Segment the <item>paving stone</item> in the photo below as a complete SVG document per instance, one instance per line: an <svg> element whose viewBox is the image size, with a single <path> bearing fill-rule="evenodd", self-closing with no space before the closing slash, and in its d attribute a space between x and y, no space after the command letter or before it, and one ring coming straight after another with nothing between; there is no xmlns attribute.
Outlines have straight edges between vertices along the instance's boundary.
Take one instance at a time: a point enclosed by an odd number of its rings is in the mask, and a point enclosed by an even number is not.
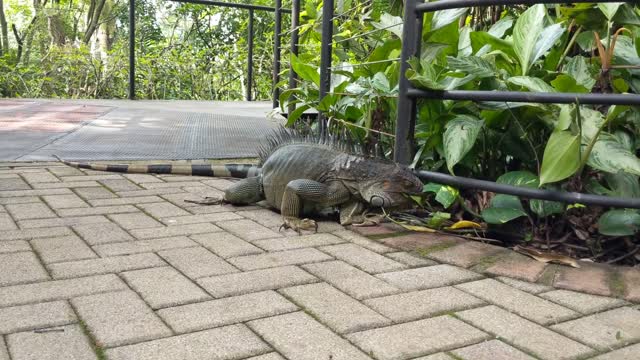
<svg viewBox="0 0 640 360"><path fill-rule="evenodd" d="M11 351L12 360L30 360L53 359L78 360L86 360L97 359L88 339L83 332L79 325L70 325L59 328L60 331L53 331L40 333L32 332L25 332L12 334L7 336L7 342Z"/></svg>
<svg viewBox="0 0 640 360"><path fill-rule="evenodd" d="M203 183L207 185L223 191L234 184L235 182L228 179L216 178L210 178L210 179L202 181Z"/></svg>
<svg viewBox="0 0 640 360"><path fill-rule="evenodd" d="M426 266L437 265L438 263L432 260L423 258L413 254L406 252L396 252L392 253L388 253L384 255L410 267L421 267Z"/></svg>
<svg viewBox="0 0 640 360"><path fill-rule="evenodd" d="M30 248L29 243L23 240L17 240L13 241L0 241L0 253L9 253L18 252L31 251L31 246Z"/></svg>
<svg viewBox="0 0 640 360"><path fill-rule="evenodd" d="M298 307L274 291L265 291L203 302L158 310L158 314L176 333L183 333L195 331L243 322L250 320L282 314L298 310Z"/></svg>
<svg viewBox="0 0 640 360"><path fill-rule="evenodd" d="M226 221L231 220L242 219L242 217L234 213L230 212L218 212L220 213L204 214L183 216L163 218L161 220L164 224L169 226L176 225L190 224L211 222Z"/></svg>
<svg viewBox="0 0 640 360"><path fill-rule="evenodd" d="M377 277L399 288L406 290L419 290L445 286L451 285L462 282L476 280L483 277L475 272L445 264L427 267L400 271L377 275Z"/></svg>
<svg viewBox="0 0 640 360"><path fill-rule="evenodd" d="M94 276L82 278L52 281L30 284L18 285L0 288L0 307L12 306L17 305L39 302L51 301L64 299L109 291L118 291L127 287L116 275L108 274L109 275Z"/></svg>
<svg viewBox="0 0 640 360"><path fill-rule="evenodd" d="M137 254L103 258L57 263L48 265L50 271L53 277L57 279L61 279L111 273L118 273L124 271L141 269L166 265L156 254L150 253L145 253L141 254Z"/></svg>
<svg viewBox="0 0 640 360"><path fill-rule="evenodd" d="M503 257L494 264L486 269L485 272L493 275L506 276L523 280L534 282L541 276L547 265L544 263L529 258L523 255L513 252Z"/></svg>
<svg viewBox="0 0 640 360"><path fill-rule="evenodd" d="M6 347L6 345L2 336L0 336L0 360L10 360L8 351Z"/></svg>
<svg viewBox="0 0 640 360"><path fill-rule="evenodd" d="M86 208L66 209L62 209L57 211L58 215L62 217L94 215L118 214L125 213L134 213L140 210L131 205L119 205L117 206L107 206Z"/></svg>
<svg viewBox="0 0 640 360"><path fill-rule="evenodd" d="M304 235L292 237L268 239L254 241L253 244L268 251L279 251L318 246L342 243L344 242L344 240L331 234L321 233Z"/></svg>
<svg viewBox="0 0 640 360"><path fill-rule="evenodd" d="M10 197L4 198L0 197L0 205L15 204L32 203L36 203L41 202L39 198L35 196L24 196L22 197Z"/></svg>
<svg viewBox="0 0 640 360"><path fill-rule="evenodd" d="M57 166L55 167L49 167L48 170L52 173L57 176L79 176L84 175L84 173L78 169L66 166L61 167Z"/></svg>
<svg viewBox="0 0 640 360"><path fill-rule="evenodd" d="M24 239L29 240L35 238L48 237L52 237L68 235L72 235L73 233L69 228L63 227L50 227L52 228L30 229L14 230L4 231L0 232L0 240L20 240Z"/></svg>
<svg viewBox="0 0 640 360"><path fill-rule="evenodd" d="M544 325L554 324L580 315L574 311L517 289L511 287L493 279L485 279L483 280L457 285L456 287L468 293L504 308L509 311L528 319Z"/></svg>
<svg viewBox="0 0 640 360"><path fill-rule="evenodd" d="M47 171L40 172L28 173L23 173L22 176L27 182L31 184L40 183L51 183L60 182L60 180L55 176Z"/></svg>
<svg viewBox="0 0 640 360"><path fill-rule="evenodd" d="M121 274L125 281L130 285L132 289L139 293L144 300L154 309L191 303L208 300L212 298L187 278L171 267L161 267L125 272Z"/></svg>
<svg viewBox="0 0 640 360"><path fill-rule="evenodd" d="M131 232L137 239L146 239L162 237L166 237L197 234L217 232L222 230L213 224L207 223L199 223L197 224L178 225L167 227L163 227L139 229L132 229Z"/></svg>
<svg viewBox="0 0 640 360"><path fill-rule="evenodd" d="M154 175L146 174L123 174L123 176L134 183L139 184L143 183L156 182L162 182L164 181Z"/></svg>
<svg viewBox="0 0 640 360"><path fill-rule="evenodd" d="M64 226L89 225L93 225L101 223L105 223L109 221L103 216L83 216L81 217L75 217L55 218L43 219L25 220L19 221L19 224L23 229L30 228L55 227Z"/></svg>
<svg viewBox="0 0 640 360"><path fill-rule="evenodd" d="M640 344L636 344L623 348L592 358L591 360L637 360L640 353Z"/></svg>
<svg viewBox="0 0 640 360"><path fill-rule="evenodd" d="M75 194L68 194L66 195L53 195L43 196L44 201L52 208L55 209L82 208L86 208L90 206L87 203Z"/></svg>
<svg viewBox="0 0 640 360"><path fill-rule="evenodd" d="M304 360L330 359L335 360L371 360L368 356L347 341L332 332L309 316L301 312L287 314L248 322L249 327L257 333L280 353L289 359Z"/></svg>
<svg viewBox="0 0 640 360"><path fill-rule="evenodd" d="M81 239L76 236L64 236L66 237L42 238L32 240L31 243L34 248L38 253L41 259L46 263L51 263L85 259L96 258L97 256Z"/></svg>
<svg viewBox="0 0 640 360"><path fill-rule="evenodd" d="M277 289L292 286L305 284L317 281L315 277L295 266L285 266L281 267L264 269L198 279L198 283L213 296L217 298L260 291Z"/></svg>
<svg viewBox="0 0 640 360"><path fill-rule="evenodd" d="M510 286L515 288L529 293L536 294L553 290L555 288L548 286L519 280L507 277L497 277L496 279Z"/></svg>
<svg viewBox="0 0 640 360"><path fill-rule="evenodd" d="M17 227L15 223L9 214L4 212L0 212L0 231L11 230L15 230L18 228Z"/></svg>
<svg viewBox="0 0 640 360"><path fill-rule="evenodd" d="M114 198L96 199L89 199L88 202L93 206L102 206L125 205L133 205L147 203L160 202L163 200L157 196L142 196L140 197Z"/></svg>
<svg viewBox="0 0 640 360"><path fill-rule="evenodd" d="M282 356L277 353L273 352L275 353L270 353L249 358L245 359L247 360L285 360Z"/></svg>
<svg viewBox="0 0 640 360"><path fill-rule="evenodd" d="M93 245L135 240L130 235L115 224L108 222L93 224L82 224L73 226L73 228L88 244Z"/></svg>
<svg viewBox="0 0 640 360"><path fill-rule="evenodd" d="M5 286L40 281L49 279L49 275L37 258L32 252L21 252L17 253L8 253L0 254L0 286Z"/></svg>
<svg viewBox="0 0 640 360"><path fill-rule="evenodd" d="M0 181L0 191L23 190L28 190L32 188L23 180L19 178L5 178L7 179L2 179L2 181Z"/></svg>
<svg viewBox="0 0 640 360"><path fill-rule="evenodd" d="M188 212L170 203L166 202L162 202L158 203L147 203L138 205L142 210L155 218L169 217L174 216L181 216L190 215Z"/></svg>
<svg viewBox="0 0 640 360"><path fill-rule="evenodd" d="M620 299L599 296L587 294L566 290L556 290L540 294L539 296L584 314L590 314L625 305L627 303Z"/></svg>
<svg viewBox="0 0 640 360"><path fill-rule="evenodd" d="M289 250L278 252L244 256L227 259L230 263L243 270L252 270L264 268L276 267L290 265L296 265L308 263L317 262L333 259L329 256L313 248L306 248L302 249Z"/></svg>
<svg viewBox="0 0 640 360"><path fill-rule="evenodd" d="M517 347L544 359L570 359L581 358L593 353L592 349L530 321L492 305L486 307L458 312L457 316L463 320L483 330L488 332Z"/></svg>
<svg viewBox="0 0 640 360"><path fill-rule="evenodd" d="M458 245L450 247L437 251L429 252L427 257L440 262L468 268L479 263L484 259L507 251L503 248L478 242L471 241L467 241Z"/></svg>
<svg viewBox="0 0 640 360"><path fill-rule="evenodd" d="M282 235L251 220L235 220L231 221L226 221L217 223L218 226L231 233L245 240L252 242L252 241L270 238L282 237Z"/></svg>
<svg viewBox="0 0 640 360"><path fill-rule="evenodd" d="M459 359L455 359L445 353L437 353L435 354L434 354L422 357L416 358L413 360L461 360Z"/></svg>
<svg viewBox="0 0 640 360"><path fill-rule="evenodd" d="M58 182L38 183L34 183L30 185L35 189L47 189L68 188L82 188L86 187L89 188L101 185L94 181L78 181L76 182Z"/></svg>
<svg viewBox="0 0 640 360"><path fill-rule="evenodd" d="M117 196L122 197L140 197L145 196L160 195L180 193L184 193L184 190L177 188L161 188L157 189L140 190L130 191L122 191L116 192Z"/></svg>
<svg viewBox="0 0 640 360"><path fill-rule="evenodd" d="M389 246L406 251L412 251L428 249L441 249L447 247L452 247L465 241L457 237L449 236L440 234L418 233L410 233L410 234L381 239L380 241Z"/></svg>
<svg viewBox="0 0 640 360"><path fill-rule="evenodd" d="M198 247L197 243L184 236L179 236L177 237L162 238L154 239L122 242L99 245L93 247L93 250L102 257L106 257L124 255L143 253L154 252L165 250L190 247Z"/></svg>
<svg viewBox="0 0 640 360"><path fill-rule="evenodd" d="M123 291L85 296L72 299L72 304L98 342L107 347L119 346L173 335L172 333L148 306L133 291Z"/></svg>
<svg viewBox="0 0 640 360"><path fill-rule="evenodd" d="M146 214L141 212L136 212L132 213L122 214L117 214L109 215L109 218L125 229L130 230L135 229L139 229L160 227L163 225L158 221Z"/></svg>
<svg viewBox="0 0 640 360"><path fill-rule="evenodd" d="M414 357L451 349L475 343L488 338L487 334L457 319L447 315L433 318L350 334L346 337L365 351L382 360L408 359Z"/></svg>
<svg viewBox="0 0 640 360"><path fill-rule="evenodd" d="M251 206L236 207L232 205L228 204L222 205L211 205L205 206L194 204L185 203L185 205L181 205L190 212L194 214L206 214L222 212L232 212L237 210L241 208L244 209ZM201 199L200 197L188 196L189 195L181 197L183 198L179 201L184 203L184 198L189 198L193 200ZM168 197L168 195L163 195L163 197ZM258 206L253 206L254 209ZM221 197L221 195L215 197ZM194 205L196 206L189 206Z"/></svg>
<svg viewBox="0 0 640 360"><path fill-rule="evenodd" d="M76 188L75 191L76 193L86 200L103 199L108 199L118 197L113 193L100 185L95 187L90 187Z"/></svg>
<svg viewBox="0 0 640 360"><path fill-rule="evenodd" d="M258 209L256 210L242 211L238 211L237 214L254 221L266 227L271 228L278 227L282 224L283 220L281 215L274 211L269 209Z"/></svg>
<svg viewBox="0 0 640 360"><path fill-rule="evenodd" d="M120 191L131 191L140 190L141 188L137 185L126 179L119 178L117 179L104 179L99 181L102 185L115 192Z"/></svg>
<svg viewBox="0 0 640 360"><path fill-rule="evenodd" d="M477 298L452 287L443 287L441 288L431 289L388 296L373 299L365 300L364 303L381 314L396 322L403 322L416 320L441 314L476 307L485 303Z"/></svg>
<svg viewBox="0 0 640 360"><path fill-rule="evenodd" d="M604 350L621 347L640 340L640 310L629 308L631 307L624 307L615 309L559 324L552 326L553 329L562 333L567 336L599 349Z"/></svg>
<svg viewBox="0 0 640 360"><path fill-rule="evenodd" d="M396 229L389 227L381 225L374 226L368 226L362 227L350 226L349 228L353 231L365 236L381 236L379 235L387 236L398 233Z"/></svg>
<svg viewBox="0 0 640 360"><path fill-rule="evenodd" d="M217 232L217 233L193 235L190 236L190 238L222 258L226 258L263 253L263 250L231 234L224 232Z"/></svg>
<svg viewBox="0 0 640 360"><path fill-rule="evenodd" d="M486 360L535 360L534 358L519 350L498 340L492 340L451 351L451 353L461 359Z"/></svg>
<svg viewBox="0 0 640 360"><path fill-rule="evenodd" d="M303 266L304 269L326 281L342 291L359 300L367 298L376 297L398 293L400 290L393 286L369 274L341 261L330 261L322 263L312 264Z"/></svg>
<svg viewBox="0 0 640 360"><path fill-rule="evenodd" d="M69 324L76 321L76 316L72 309L66 301L56 301L52 302L26 305L4 308L0 308L0 334L7 334L17 332L51 327Z"/></svg>
<svg viewBox="0 0 640 360"><path fill-rule="evenodd" d="M619 270L623 281L625 285L625 292L624 296L627 300L636 302L640 302L640 270L635 268L624 268Z"/></svg>
<svg viewBox="0 0 640 360"><path fill-rule="evenodd" d="M391 247L385 245L373 240L367 238L351 231L347 230L343 230L332 233L335 235L355 244L363 247L377 253L382 254L397 251L397 250Z"/></svg>
<svg viewBox="0 0 640 360"><path fill-rule="evenodd" d="M151 341L138 344L108 349L105 353L110 360L192 360L209 359L213 360L238 359L271 351L269 346L243 325L233 325L224 327Z"/></svg>
<svg viewBox="0 0 640 360"><path fill-rule="evenodd" d="M215 255L203 247L192 247L188 248L174 249L161 251L157 253L173 266L190 278L195 279L203 277L212 276L237 272L238 270L221 258Z"/></svg>
<svg viewBox="0 0 640 360"><path fill-rule="evenodd" d="M174 188L178 188L190 186L202 186L201 182L193 181L184 181L180 182L158 182L144 183L140 185L147 189L153 189Z"/></svg>
<svg viewBox="0 0 640 360"><path fill-rule="evenodd" d="M35 219L56 217L56 214L47 206L43 203L28 203L24 204L15 204L5 205L6 208L15 220Z"/></svg>
<svg viewBox="0 0 640 360"><path fill-rule="evenodd" d="M69 194L73 193L68 189L64 188L62 189L46 189L42 190L38 189L39 190L22 190L4 191L0 191L0 198L18 197L39 196L48 195Z"/></svg>
<svg viewBox="0 0 640 360"><path fill-rule="evenodd" d="M338 245L326 246L319 249L336 258L356 267L366 272L373 274L385 272L389 272L404 269L406 268L406 266L391 259L385 257L372 251L359 246L355 244L340 244Z"/></svg>
<svg viewBox="0 0 640 360"><path fill-rule="evenodd" d="M553 284L555 287L565 289L578 291L598 295L608 296L613 295L609 286L609 280L611 276L610 270L603 266L593 264L581 263L581 268L578 269L565 267L561 267Z"/></svg>

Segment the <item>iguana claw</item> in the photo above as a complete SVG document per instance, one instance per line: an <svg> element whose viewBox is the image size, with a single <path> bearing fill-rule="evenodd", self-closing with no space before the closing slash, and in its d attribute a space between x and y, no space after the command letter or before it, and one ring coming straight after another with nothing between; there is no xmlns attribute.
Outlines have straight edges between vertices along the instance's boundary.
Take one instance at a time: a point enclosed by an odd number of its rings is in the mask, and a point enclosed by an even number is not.
<svg viewBox="0 0 640 360"><path fill-rule="evenodd" d="M217 205L225 203L223 198L211 197L206 197L201 200L195 200L185 199L184 201L189 203L193 203L203 205Z"/></svg>
<svg viewBox="0 0 640 360"><path fill-rule="evenodd" d="M280 226L279 231L283 229L291 229L295 231L299 234L301 234L301 230L309 230L313 229L317 234L318 226L317 221L307 218L301 219L293 217L284 217L284 223Z"/></svg>

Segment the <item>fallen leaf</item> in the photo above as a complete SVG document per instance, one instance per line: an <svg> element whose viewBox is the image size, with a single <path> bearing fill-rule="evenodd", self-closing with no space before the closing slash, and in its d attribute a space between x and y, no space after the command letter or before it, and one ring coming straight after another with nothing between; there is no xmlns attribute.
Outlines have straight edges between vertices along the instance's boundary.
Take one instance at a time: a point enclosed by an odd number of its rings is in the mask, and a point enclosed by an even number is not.
<svg viewBox="0 0 640 360"><path fill-rule="evenodd" d="M462 220L455 223L449 227L445 228L447 230L466 229L471 228L482 229L482 225L472 221L464 220Z"/></svg>
<svg viewBox="0 0 640 360"><path fill-rule="evenodd" d="M525 255L529 256L534 259L541 262L546 263L552 262L570 266L577 268L581 268L576 259L566 256L547 252L543 252L532 248L519 246L515 246L514 250Z"/></svg>
<svg viewBox="0 0 640 360"><path fill-rule="evenodd" d="M413 225L410 225L399 223L398 224L406 229L413 231L420 232L428 232L432 233L437 232L435 231L437 230L426 227Z"/></svg>

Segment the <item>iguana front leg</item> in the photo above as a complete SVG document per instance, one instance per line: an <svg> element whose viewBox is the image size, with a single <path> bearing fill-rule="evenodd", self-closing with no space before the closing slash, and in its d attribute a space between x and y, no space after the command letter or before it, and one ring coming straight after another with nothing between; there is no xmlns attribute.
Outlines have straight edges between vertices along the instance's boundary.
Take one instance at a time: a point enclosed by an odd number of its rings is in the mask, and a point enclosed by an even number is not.
<svg viewBox="0 0 640 360"><path fill-rule="evenodd" d="M372 216L368 216L367 210L365 204L359 201L355 201L344 204L340 209L340 225L350 225L358 227L365 226L374 226L379 224L382 220L382 215L375 214Z"/></svg>
<svg viewBox="0 0 640 360"><path fill-rule="evenodd" d="M338 182L333 182L328 185L316 181L305 179L297 179L289 182L286 187L283 196L280 210L283 217L284 222L281 228L290 228L299 233L302 230L309 230L314 229L317 233L317 224L314 220L308 219L299 219L303 208L304 202L312 202L323 207L328 207L340 204L349 200L350 196L350 192L345 186Z"/></svg>
<svg viewBox="0 0 640 360"><path fill-rule="evenodd" d="M251 177L242 180L236 183L225 190L225 194L223 198L207 197L202 200L184 200L187 202L195 203L203 205L216 205L226 203L237 205L246 205L256 203L265 199L262 187L260 177Z"/></svg>

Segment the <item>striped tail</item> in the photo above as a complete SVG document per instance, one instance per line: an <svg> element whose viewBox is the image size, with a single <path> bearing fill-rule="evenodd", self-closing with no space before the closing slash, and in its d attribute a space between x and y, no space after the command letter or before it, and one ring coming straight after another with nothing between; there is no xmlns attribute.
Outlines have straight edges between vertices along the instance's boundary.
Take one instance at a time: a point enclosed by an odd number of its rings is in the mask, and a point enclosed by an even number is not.
<svg viewBox="0 0 640 360"><path fill-rule="evenodd" d="M65 161L54 155L58 160L67 165L75 168L124 173L143 173L187 175L238 178L245 178L258 176L261 172L261 168L255 165L243 164L225 164L221 165L207 164L153 164L149 165L129 164L112 164Z"/></svg>

